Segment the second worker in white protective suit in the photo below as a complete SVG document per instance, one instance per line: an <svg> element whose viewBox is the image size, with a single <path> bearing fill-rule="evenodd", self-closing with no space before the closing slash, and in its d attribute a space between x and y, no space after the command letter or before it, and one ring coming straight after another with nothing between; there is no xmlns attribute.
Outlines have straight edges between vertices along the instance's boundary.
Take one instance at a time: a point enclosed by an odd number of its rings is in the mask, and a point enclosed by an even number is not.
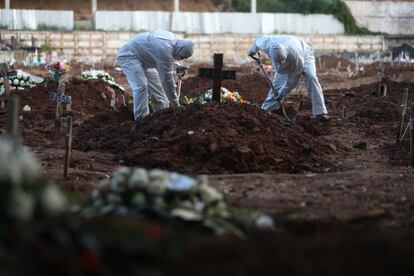
<svg viewBox="0 0 414 276"><path fill-rule="evenodd" d="M156 31L143 33L138 35L126 43L118 52L117 59L120 64L121 68L126 75L133 94L133 110L135 119L148 115L149 111L148 99L151 98L151 105L155 111L174 106L179 106L179 101L173 74L174 66L175 62L193 56L194 44L191 40L181 39L177 39L173 33L166 31L158 30Z"/></svg>
<svg viewBox="0 0 414 276"><path fill-rule="evenodd" d="M280 101L290 93L298 84L302 74L306 77L305 84L312 101L312 107L313 115L324 120L329 120L323 94L322 89L317 77L316 70L314 53L311 47L304 41L293 36L285 35L279 35L275 36L262 36L257 38L255 42L248 51L248 56L254 56L260 50L266 53L271 60L276 73L272 82L278 94L275 94L271 88L266 99L262 105L262 108L268 111L276 110L280 108Z"/></svg>

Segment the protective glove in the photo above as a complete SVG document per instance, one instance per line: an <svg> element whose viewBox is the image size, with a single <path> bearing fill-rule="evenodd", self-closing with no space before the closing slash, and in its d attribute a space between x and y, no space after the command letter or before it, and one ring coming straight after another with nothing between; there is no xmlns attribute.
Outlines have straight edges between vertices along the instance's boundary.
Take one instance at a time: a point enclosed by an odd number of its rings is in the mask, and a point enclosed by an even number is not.
<svg viewBox="0 0 414 276"><path fill-rule="evenodd" d="M253 44L248 50L247 54L252 57L253 56L258 52L259 52L260 49L258 48L256 44Z"/></svg>

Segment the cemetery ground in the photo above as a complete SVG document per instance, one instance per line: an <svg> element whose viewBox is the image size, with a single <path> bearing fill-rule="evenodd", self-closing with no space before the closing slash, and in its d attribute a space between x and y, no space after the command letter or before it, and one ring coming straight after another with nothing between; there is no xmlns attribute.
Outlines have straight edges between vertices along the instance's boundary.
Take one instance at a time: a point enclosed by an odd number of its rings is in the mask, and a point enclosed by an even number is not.
<svg viewBox="0 0 414 276"><path fill-rule="evenodd" d="M109 176L114 169L123 166L166 169L190 175L207 174L211 185L224 195L226 201L232 208L258 210L276 217L276 231L254 232L246 239L230 236L213 237L190 233L183 239L185 260L164 264L165 271L175 275L181 273L200 275L249 275L254 273L269 274L274 271L295 275L309 274L314 275L382 275L387 274L408 275L413 273L414 209L414 171L410 166L410 129L402 142L396 144L396 136L404 90L414 91L414 67L409 65L373 64L366 67L364 72L352 73L344 60L338 68L338 61L327 57L322 68L318 71L331 121L321 122L311 117L311 102L303 86L295 90L285 103L300 111L298 121L289 125L283 117L263 111L258 106L265 98L269 89L263 76L252 67L237 69L237 79L224 81L221 85L232 91L237 91L250 104L192 104L155 113L134 123L130 108L122 106L122 94L129 102L129 97L99 81L88 81L73 79L66 86L66 95L72 96L73 128L73 146L68 178L63 178L64 135L55 138L54 121L56 104L50 101L48 93L54 88L49 84L19 92L21 107L29 105L32 111L20 113L20 127L24 144L30 147L40 160L44 174L65 189L84 199L100 179ZM212 87L211 80L200 78L192 71L183 83L182 94L192 98ZM110 67L106 67L119 83L127 87L124 77ZM386 96L378 95L380 85L386 85ZM110 105L113 92L117 98L115 111ZM413 98L409 94L408 109ZM383 79L376 75L383 70Z"/></svg>

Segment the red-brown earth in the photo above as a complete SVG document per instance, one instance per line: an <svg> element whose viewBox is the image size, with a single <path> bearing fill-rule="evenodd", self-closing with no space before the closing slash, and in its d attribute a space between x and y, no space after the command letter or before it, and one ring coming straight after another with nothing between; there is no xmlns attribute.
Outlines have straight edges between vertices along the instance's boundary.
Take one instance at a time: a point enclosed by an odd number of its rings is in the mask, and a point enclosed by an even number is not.
<svg viewBox="0 0 414 276"><path fill-rule="evenodd" d="M129 110L111 111L107 102L98 99L98 92L92 94L95 100L93 106L82 106L83 101L74 98L73 110L77 116L74 134L76 148L88 151L73 150L69 180L62 177L63 139L52 139L54 107L43 94L27 95L37 90L19 92L23 97L22 102L32 107L32 116L24 113L21 125L24 143L30 146L41 160L45 174L61 185L82 195L91 190L95 183L122 163L136 164L153 159L162 160L179 153L179 159L167 165L185 171L194 171L193 163L199 166L196 171L219 172L199 167L210 163L201 161L206 151L210 157L213 143L218 141L216 150L226 152L229 159L237 158L237 166L260 165L261 172L251 173L210 175L210 184L222 192L231 207L255 209L274 214L283 214L288 221L308 222L311 226L267 235L260 234L245 242L229 238L207 240L198 238L188 239L188 259L180 265L171 268L170 273L183 272L210 275L223 275L227 273L251 275L255 271L268 272L277 270L296 275L307 273L311 275L368 275L372 274L409 275L413 271L409 261L413 251L410 245L414 223L414 171L408 167L407 147L397 152L388 150L395 140L395 130L403 88L414 89L412 82L397 83L390 80L383 80L388 88L388 95L382 98L375 95L380 83L367 83L365 79L352 79L327 72L325 78L321 78L322 87L331 87L324 92L331 117L331 122L321 122L311 119L309 98L305 96L297 125L284 126L283 119L264 112L253 106L219 105L196 106L161 111L135 123ZM251 75L223 85L258 103L263 100L268 90L261 75ZM263 168L268 163L259 159L257 148L265 144L271 154L284 160L280 166L283 170ZM196 78L188 80L184 94L203 92L210 84ZM308 164L299 170L289 169L294 162ZM288 100L298 105L301 95L291 95ZM366 148L354 148L353 143L362 141L366 143ZM342 120L341 115L344 105L350 118ZM347 227L359 227L358 232L348 231ZM255 127L259 130L260 138L256 142ZM74 82L74 92L83 84ZM341 221L339 228L329 223ZM391 162L395 156L401 157L398 162ZM239 152L248 155L240 160ZM96 85L84 89L93 91ZM274 267L274 257L279 260ZM228 150L232 146L237 153ZM307 155L302 155L307 147ZM245 149L246 144L252 153Z"/></svg>

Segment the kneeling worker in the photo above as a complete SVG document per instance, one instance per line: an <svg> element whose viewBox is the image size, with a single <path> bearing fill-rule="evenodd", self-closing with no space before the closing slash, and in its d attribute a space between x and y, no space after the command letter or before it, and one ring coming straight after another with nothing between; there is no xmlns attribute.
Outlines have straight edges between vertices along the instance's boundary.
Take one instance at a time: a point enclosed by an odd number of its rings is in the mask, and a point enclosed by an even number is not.
<svg viewBox="0 0 414 276"><path fill-rule="evenodd" d="M280 101L285 97L298 85L302 73L306 77L305 85L312 101L312 107L313 115L322 120L329 120L321 86L317 78L314 54L312 48L304 41L293 36L283 35L275 36L262 36L257 38L255 42L248 51L248 56L253 56L260 50L264 51L271 60L276 73L272 82L277 94L271 88L268 94L267 98L261 107L269 112L280 108Z"/></svg>
<svg viewBox="0 0 414 276"><path fill-rule="evenodd" d="M174 66L175 62L193 56L194 44L191 40L181 39L177 39L173 33L160 30L142 33L127 42L118 52L117 59L123 71L126 75L133 94L133 110L135 119L146 116L149 112L148 97L151 97L152 106L155 111L173 106L179 106L179 101L173 75Z"/></svg>

